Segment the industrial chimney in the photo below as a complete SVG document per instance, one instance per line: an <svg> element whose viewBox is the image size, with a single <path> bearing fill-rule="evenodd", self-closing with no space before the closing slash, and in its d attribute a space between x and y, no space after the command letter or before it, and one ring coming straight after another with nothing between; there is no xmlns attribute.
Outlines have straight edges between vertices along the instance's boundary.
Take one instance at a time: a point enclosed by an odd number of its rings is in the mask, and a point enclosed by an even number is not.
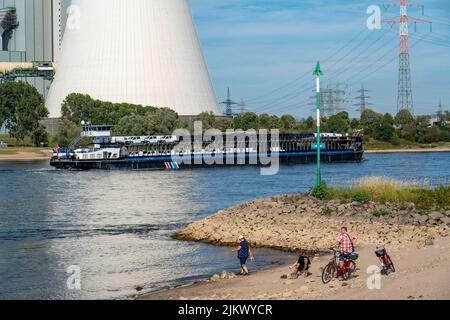
<svg viewBox="0 0 450 320"><path fill-rule="evenodd" d="M188 0L73 0L68 12L70 13L64 35L61 54L57 67L56 76L51 86L46 103L52 118L61 117L61 104L68 94L73 93L89 94L96 99L118 103L125 102L147 106L166 107L173 109L181 115L196 115L202 112L213 112L219 115L219 108L199 42L188 2Z"/></svg>

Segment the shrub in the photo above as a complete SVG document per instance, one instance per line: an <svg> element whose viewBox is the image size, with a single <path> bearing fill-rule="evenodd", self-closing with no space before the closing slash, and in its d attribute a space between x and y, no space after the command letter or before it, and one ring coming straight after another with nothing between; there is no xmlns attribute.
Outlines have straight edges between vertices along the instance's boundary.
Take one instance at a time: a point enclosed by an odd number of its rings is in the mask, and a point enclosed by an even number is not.
<svg viewBox="0 0 450 320"><path fill-rule="evenodd" d="M322 215L327 216L331 216L333 214L333 210L329 208L327 208L323 210Z"/></svg>
<svg viewBox="0 0 450 320"><path fill-rule="evenodd" d="M446 210L450 208L450 188L448 187L440 186L434 190L434 199L437 207L442 209L446 209Z"/></svg>
<svg viewBox="0 0 450 320"><path fill-rule="evenodd" d="M369 195L363 192L358 192L352 196L352 201L357 202L368 202L370 199Z"/></svg>
<svg viewBox="0 0 450 320"><path fill-rule="evenodd" d="M319 186L315 186L315 187L311 189L311 195L318 199L323 200L328 198L330 194L330 192L325 182L322 182Z"/></svg>

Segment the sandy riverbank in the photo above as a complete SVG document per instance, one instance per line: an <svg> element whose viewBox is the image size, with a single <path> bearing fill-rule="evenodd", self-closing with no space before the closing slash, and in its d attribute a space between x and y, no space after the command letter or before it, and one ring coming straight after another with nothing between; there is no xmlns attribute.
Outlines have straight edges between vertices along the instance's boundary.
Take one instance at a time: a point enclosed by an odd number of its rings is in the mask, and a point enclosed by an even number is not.
<svg viewBox="0 0 450 320"><path fill-rule="evenodd" d="M437 148L429 148L401 149L397 149L377 150L366 150L365 153L368 154L386 154L407 153L432 153L436 152L437 153L441 153L450 152L450 147L441 147Z"/></svg>
<svg viewBox="0 0 450 320"><path fill-rule="evenodd" d="M372 274L367 273L368 267L378 263L374 251L374 247L366 245L357 247L360 253L357 274L346 282L334 280L329 285L324 285L321 280L322 267L328 263L329 256L315 257L311 269L312 275L308 278L301 277L295 280L281 280L281 275L289 273L288 266L275 267L267 270L257 272L248 277L239 277L231 279L199 283L189 286L138 298L144 300L295 300L302 299L313 300L342 299L349 300L356 299L369 300L386 299L390 300L433 299L450 299L450 238L446 237L434 241L433 245L427 246L410 245L400 248L388 248L397 268L397 273L382 278L381 290L368 290L367 281Z"/></svg>
<svg viewBox="0 0 450 320"><path fill-rule="evenodd" d="M4 153L0 152L0 162L13 162L15 161L19 162L36 161L42 161L49 160L52 154L52 150L47 149L25 148L7 148L5 149L1 149Z"/></svg>
<svg viewBox="0 0 450 320"><path fill-rule="evenodd" d="M322 201L303 194L297 195L281 196L244 203L224 210L190 225L174 236L179 240L198 241L219 245L233 245L240 234L245 234L248 240L256 247L267 247L285 250L308 250L312 254L321 252L335 242L341 226L347 225L351 232L359 237L358 250L361 254L359 277L351 280L344 287L337 281L325 287L321 282L321 267L325 266L329 258L315 254L312 278L281 281L280 276L289 272L286 266L258 272L247 278L233 278L224 281L217 276L211 281L143 297L143 299L326 299L346 298L351 296L355 298L380 299L384 298L395 299L422 298L445 299L450 297L450 211L432 212L427 215L421 214L413 203L385 204L372 202L362 203L355 202L345 203L336 200ZM381 244L387 244L399 267L399 272L390 278L382 291L371 291L367 289L366 282L368 275L365 274L367 267L377 263L373 248ZM373 214L379 212L387 213L379 217ZM419 258L426 263L418 263Z"/></svg>

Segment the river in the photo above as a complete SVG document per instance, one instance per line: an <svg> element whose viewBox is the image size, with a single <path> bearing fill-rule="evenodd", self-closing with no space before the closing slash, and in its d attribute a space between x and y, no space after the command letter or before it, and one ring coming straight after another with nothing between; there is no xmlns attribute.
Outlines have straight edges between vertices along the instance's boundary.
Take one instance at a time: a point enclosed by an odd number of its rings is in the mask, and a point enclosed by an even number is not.
<svg viewBox="0 0 450 320"><path fill-rule="evenodd" d="M247 200L281 194L308 191L314 181L315 165L283 166L276 176L261 176L259 168L222 168L164 172L137 171L105 171L71 172L54 170L45 162L28 163L0 163L0 299L123 299L135 293L138 285L148 292L186 283L223 271L238 271L238 261L228 248L219 248L204 244L173 241L171 235L191 222L224 208ZM450 153L428 153L424 154L401 154L367 155L364 163L323 165L323 179L332 184L345 184L354 179L365 176L386 176L399 179L416 180L432 185L450 185ZM275 263L286 262L294 257L276 251L259 249L252 268L263 268ZM79 276L81 289L71 286L74 275Z"/></svg>

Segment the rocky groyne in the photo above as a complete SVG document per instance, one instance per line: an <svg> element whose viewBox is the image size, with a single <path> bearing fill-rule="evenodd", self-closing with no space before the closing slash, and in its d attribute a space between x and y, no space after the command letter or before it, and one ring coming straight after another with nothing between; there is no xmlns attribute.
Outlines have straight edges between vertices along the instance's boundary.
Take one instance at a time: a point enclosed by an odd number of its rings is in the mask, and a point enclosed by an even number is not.
<svg viewBox="0 0 450 320"><path fill-rule="evenodd" d="M347 202L336 200L319 200L306 194L280 196L248 202L220 211L213 215L192 224L174 236L178 240L199 241L219 245L234 245L239 235L244 234L249 241L256 247L265 247L291 251L302 250L316 252L329 248L336 240L342 226L347 226L352 234L358 236L360 243L374 245L387 244L398 247L413 244L420 246L431 245L435 239L450 235L450 211L438 211L424 214L412 203Z"/></svg>

